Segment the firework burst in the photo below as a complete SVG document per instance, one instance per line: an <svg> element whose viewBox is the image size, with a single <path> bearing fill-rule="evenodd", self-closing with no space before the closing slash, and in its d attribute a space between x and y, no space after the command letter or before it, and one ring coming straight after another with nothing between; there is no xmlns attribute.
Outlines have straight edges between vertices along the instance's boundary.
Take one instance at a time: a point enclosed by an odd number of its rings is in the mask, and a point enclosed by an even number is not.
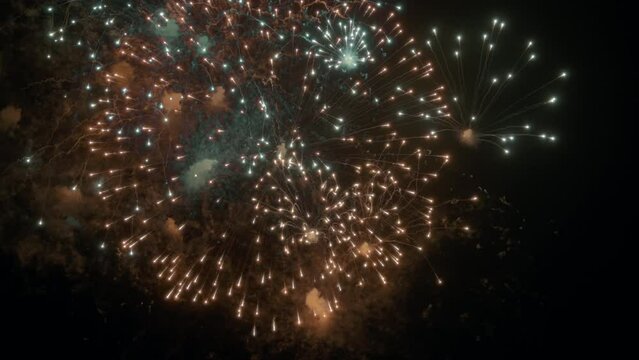
<svg viewBox="0 0 639 360"><path fill-rule="evenodd" d="M116 249L121 255L150 261L167 299L206 305L221 303L252 324L252 334L330 318L334 312L348 309L353 292L391 284L396 267L404 262L406 250L422 254L435 227L438 204L431 184L451 158L437 145L438 131L455 130L466 143L520 136L508 127L478 127L474 124L498 125L537 105L483 121L504 89L502 85L476 86L481 95L477 107L466 108L468 98L454 93L467 89L465 71L459 59L456 79L444 57L434 56L444 70L447 87L433 81L435 65L396 19L395 7L367 0L254 2L211 0L207 1L97 5L87 11L72 2L60 5L86 15L73 19L65 14L62 25L48 33L55 43L87 56L89 65L83 73L83 98L90 112L79 137L86 145L87 171L76 181L83 192L94 194L104 202L104 236L98 246ZM502 27L497 26L483 39L478 85L486 80L494 41ZM452 106L445 104L443 92L453 90ZM518 76L523 66L517 65L511 74ZM433 268L434 280L443 283ZM433 132L432 123L442 126Z"/></svg>
<svg viewBox="0 0 639 360"><path fill-rule="evenodd" d="M537 59L533 41L526 41L520 48L518 55L508 59L511 48L502 40L506 24L498 19L494 19L489 30L469 39L460 34L448 41L440 41L441 36L436 28L432 29L431 38L426 43L440 71L438 73L447 87L447 101L450 105L445 112L445 116L432 119L439 126L438 133L451 131L456 134L461 143L468 146L476 146L480 143L487 143L497 146L507 154L516 138L531 137L551 142L557 140L553 134L535 131L533 127L536 118L540 117L540 110L545 107L554 105L558 99L552 91L557 82L566 78L568 73L561 71L547 81L531 88L529 84L537 82L534 77L544 78L534 72L534 64Z"/></svg>

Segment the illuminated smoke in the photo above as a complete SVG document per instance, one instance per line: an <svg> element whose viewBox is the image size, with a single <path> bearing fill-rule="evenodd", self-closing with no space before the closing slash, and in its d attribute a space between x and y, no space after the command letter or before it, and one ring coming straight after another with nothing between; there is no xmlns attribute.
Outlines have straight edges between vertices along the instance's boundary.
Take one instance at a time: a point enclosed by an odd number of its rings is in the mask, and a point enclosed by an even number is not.
<svg viewBox="0 0 639 360"><path fill-rule="evenodd" d="M19 108L12 105L10 105L0 110L0 132L4 132L12 129L16 127L20 121L22 116L22 109Z"/></svg>
<svg viewBox="0 0 639 360"><path fill-rule="evenodd" d="M206 185L211 177L213 168L217 162L211 159L203 159L191 165L184 175L184 182L188 190L193 191L197 190Z"/></svg>

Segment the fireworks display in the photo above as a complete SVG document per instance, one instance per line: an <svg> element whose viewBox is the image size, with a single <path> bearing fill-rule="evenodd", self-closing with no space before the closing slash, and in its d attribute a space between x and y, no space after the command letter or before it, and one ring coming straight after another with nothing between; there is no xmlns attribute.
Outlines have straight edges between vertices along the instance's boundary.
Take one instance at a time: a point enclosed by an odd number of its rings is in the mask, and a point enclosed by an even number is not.
<svg viewBox="0 0 639 360"><path fill-rule="evenodd" d="M534 131L531 116L541 107L555 104L558 97L546 91L556 82L567 77L567 72L561 71L555 77L535 88L523 88L513 85L523 76L528 84L539 82L527 71L536 60L533 41L527 41L521 45L519 55L510 59L501 54L511 49L501 41L506 23L497 19L493 19L490 29L479 35L467 38L460 34L453 37L445 37L441 40L437 28L432 28L431 39L425 41L430 53L440 70L439 74L446 84L448 103L445 116L441 116L434 119L440 127L438 131L453 131L458 137L460 142L469 146L475 146L482 142L489 143L498 147L508 154L511 143L520 137L534 137L553 142L557 139L554 135ZM502 45L507 48L500 52Z"/></svg>
<svg viewBox="0 0 639 360"><path fill-rule="evenodd" d="M50 7L52 56L87 57L76 94L88 113L77 134L86 163L72 189L101 199L104 234L95 246L150 263L166 300L230 307L238 318L251 324L252 336L310 322L327 322L333 314L348 310L350 294L392 283L395 269L405 261L407 252L427 259L425 253L437 220L437 208L451 202L478 200L473 194L449 201L436 194L433 185L450 158L441 138L450 132L467 146L489 141L508 152L509 143L519 136L536 136L554 142L554 136L529 131L528 116L532 110L557 101L544 90L567 74L563 73L532 91L521 91L512 85L535 58L530 42L503 75L496 54L503 23L495 21L489 32L471 41L478 51L462 47L462 36L456 37L451 48L441 44L436 29L428 42L413 38L401 24L398 6L370 1L286 1L176 0L164 2L106 2L94 5L63 3ZM449 230L469 231L464 225ZM443 282L432 268L434 281Z"/></svg>

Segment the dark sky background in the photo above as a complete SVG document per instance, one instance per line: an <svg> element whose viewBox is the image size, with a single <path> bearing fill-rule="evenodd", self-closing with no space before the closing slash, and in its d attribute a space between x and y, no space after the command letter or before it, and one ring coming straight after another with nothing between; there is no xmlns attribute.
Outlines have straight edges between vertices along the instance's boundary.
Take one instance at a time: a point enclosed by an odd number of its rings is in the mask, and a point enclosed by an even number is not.
<svg viewBox="0 0 639 360"><path fill-rule="evenodd" d="M15 351L26 354L71 355L112 358L266 358L273 356L288 358L480 358L571 358L600 355L610 359L620 355L632 336L631 295L634 285L628 244L633 237L635 197L631 143L638 132L636 119L637 71L632 59L635 43L629 17L630 9L608 2L593 4L551 1L412 1L405 2L406 26L421 39L433 25L450 29L482 29L495 15L507 21L510 40L534 38L550 74L561 68L569 69L570 79L560 92L561 103L553 114L560 141L555 146L543 146L532 142L519 147L511 158L502 158L491 149L463 153L458 168L473 174L475 183L487 189L496 198L504 195L527 225L515 235L520 243L518 254L506 270L453 245L443 249L447 285L436 293L435 316L424 318L432 289L420 275L413 276L404 297L388 309L390 313L370 321L355 337L365 340L342 346L292 342L291 346L247 343L245 330L238 329L224 313L155 301L153 295L106 271L72 276L54 266L25 266L9 251L2 251L0 267L1 314L4 335L0 336L3 352ZM475 269L499 277L503 272L514 275L519 288L511 293L477 292L465 282ZM2 66L16 66L2 75L3 94L16 85L11 83L36 60L11 55L13 39L4 24L1 31L3 57L13 59ZM4 223L1 234L3 242L22 231ZM3 22L21 15L8 11L0 15ZM29 92L22 91L22 105L29 102ZM2 143L0 152L12 153ZM10 159L3 155L3 169Z"/></svg>

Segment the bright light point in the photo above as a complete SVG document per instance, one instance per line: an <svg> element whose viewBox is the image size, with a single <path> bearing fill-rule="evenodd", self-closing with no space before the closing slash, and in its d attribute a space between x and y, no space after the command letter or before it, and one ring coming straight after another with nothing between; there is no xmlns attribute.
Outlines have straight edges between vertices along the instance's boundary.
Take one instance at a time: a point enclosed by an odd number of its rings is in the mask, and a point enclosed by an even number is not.
<svg viewBox="0 0 639 360"><path fill-rule="evenodd" d="M350 50L345 50L341 58L340 63L345 69L350 70L354 68L358 65L358 60L357 56L353 51L349 49Z"/></svg>

